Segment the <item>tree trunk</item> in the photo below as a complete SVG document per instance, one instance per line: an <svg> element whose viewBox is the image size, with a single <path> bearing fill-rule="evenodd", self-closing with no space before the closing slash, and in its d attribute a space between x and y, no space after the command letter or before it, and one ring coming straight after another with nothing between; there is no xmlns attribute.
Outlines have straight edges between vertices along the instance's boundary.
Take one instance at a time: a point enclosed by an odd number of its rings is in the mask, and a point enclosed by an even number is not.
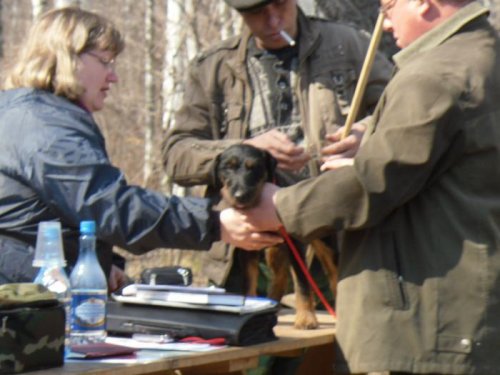
<svg viewBox="0 0 500 375"><path fill-rule="evenodd" d="M2 3L0 0L0 58L2 58L4 54L3 51L3 38L4 40L3 33L3 28L2 15L3 14L2 9Z"/></svg>
<svg viewBox="0 0 500 375"><path fill-rule="evenodd" d="M165 32L165 38L166 48L164 58L162 95L164 99L163 107L162 128L164 132L174 126L175 122L175 111L179 108L182 98L184 75L183 73L189 59L189 48L194 49L192 43L189 42L187 36L190 28L185 26L193 23L187 21L186 15L194 17L193 13L189 13L185 11L187 7L192 6L192 2L187 0L183 3L185 7L183 8L180 2L176 0L167 0L167 6ZM162 186L165 191L169 191L177 195L185 195L185 189L174 185L165 177L162 182Z"/></svg>
<svg viewBox="0 0 500 375"><path fill-rule="evenodd" d="M154 0L144 0L145 10L144 26L145 44L144 80L145 106L146 110L144 128L144 154L143 177L144 185L147 185L150 180L152 174L154 161L155 116L155 90L153 76L154 32Z"/></svg>
<svg viewBox="0 0 500 375"><path fill-rule="evenodd" d="M185 7L183 17L188 20L187 25L189 25L188 29L182 35L183 39L180 45L184 45L184 52L179 52L178 67L183 70L178 71L183 72L187 68L189 61L203 48L200 42L196 31L197 21L197 3L195 6L195 0L184 0ZM184 80L184 74L179 74L178 77L183 83ZM181 83L181 89L178 93L180 96L184 85Z"/></svg>
<svg viewBox="0 0 500 375"><path fill-rule="evenodd" d="M234 35L239 34L242 26L242 18L235 12L224 2L220 2L218 9L218 15L221 26L220 31L221 40L226 39Z"/></svg>
<svg viewBox="0 0 500 375"><path fill-rule="evenodd" d="M48 9L48 1L46 0L32 0L32 13L33 19L37 18Z"/></svg>
<svg viewBox="0 0 500 375"><path fill-rule="evenodd" d="M55 8L60 8L64 7L73 6L80 7L81 5L79 0L55 0L54 5Z"/></svg>

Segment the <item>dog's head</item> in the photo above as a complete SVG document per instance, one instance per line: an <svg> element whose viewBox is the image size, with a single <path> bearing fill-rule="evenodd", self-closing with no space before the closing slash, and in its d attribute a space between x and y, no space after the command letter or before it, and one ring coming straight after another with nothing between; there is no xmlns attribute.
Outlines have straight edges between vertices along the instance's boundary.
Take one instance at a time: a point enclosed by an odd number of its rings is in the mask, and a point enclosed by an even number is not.
<svg viewBox="0 0 500 375"><path fill-rule="evenodd" d="M275 159L268 152L249 145L241 144L237 144L229 147L216 158L213 171L213 180L216 189L221 190L222 198L232 206L238 208L248 208L257 204L264 184L272 181L277 163Z"/></svg>

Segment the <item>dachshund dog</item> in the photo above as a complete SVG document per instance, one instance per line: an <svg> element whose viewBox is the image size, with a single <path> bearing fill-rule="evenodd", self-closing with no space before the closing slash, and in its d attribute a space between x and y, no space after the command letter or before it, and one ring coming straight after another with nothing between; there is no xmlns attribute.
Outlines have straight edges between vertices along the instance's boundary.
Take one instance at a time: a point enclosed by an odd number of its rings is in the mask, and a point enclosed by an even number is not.
<svg viewBox="0 0 500 375"><path fill-rule="evenodd" d="M258 202L265 182L273 182L274 174L277 164L276 160L267 152L249 145L239 144L229 147L216 158L213 171L213 182L216 189L220 189L222 198L230 206L240 209L254 207ZM297 314L295 320L295 327L301 329L312 329L317 328L318 322L314 311L315 307L314 298L309 284L298 263L286 244L282 244L265 249L266 262L272 272L272 278L268 294L269 298L280 301L285 293L288 282L288 270L291 268L295 293ZM237 253L244 272L244 283L247 295L256 296L257 290L260 252L240 251ZM313 240L310 245L321 264L329 280L330 287L334 296L336 295L337 269L334 261L333 250L320 240ZM301 255L305 259L306 245L293 240Z"/></svg>

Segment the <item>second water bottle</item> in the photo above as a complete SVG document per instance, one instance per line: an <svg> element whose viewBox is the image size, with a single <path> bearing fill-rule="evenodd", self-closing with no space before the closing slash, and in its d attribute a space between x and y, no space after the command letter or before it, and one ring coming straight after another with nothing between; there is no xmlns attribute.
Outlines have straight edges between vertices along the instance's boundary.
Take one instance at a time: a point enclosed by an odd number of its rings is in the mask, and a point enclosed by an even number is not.
<svg viewBox="0 0 500 375"><path fill-rule="evenodd" d="M80 225L80 241L79 256L76 264L70 276L72 291L71 316L71 334L70 339L72 345L100 342L104 341L106 337L106 312L107 290L107 280L97 258L96 251L95 221L82 221Z"/></svg>

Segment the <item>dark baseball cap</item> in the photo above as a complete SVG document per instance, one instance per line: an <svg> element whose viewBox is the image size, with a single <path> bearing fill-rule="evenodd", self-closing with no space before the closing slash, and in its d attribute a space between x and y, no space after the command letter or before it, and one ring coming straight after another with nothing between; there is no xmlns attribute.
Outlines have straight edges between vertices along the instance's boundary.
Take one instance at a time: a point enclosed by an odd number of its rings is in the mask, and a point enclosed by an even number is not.
<svg viewBox="0 0 500 375"><path fill-rule="evenodd" d="M243 12L253 10L266 5L272 2L272 0L225 0L226 3L230 6L241 12Z"/></svg>

